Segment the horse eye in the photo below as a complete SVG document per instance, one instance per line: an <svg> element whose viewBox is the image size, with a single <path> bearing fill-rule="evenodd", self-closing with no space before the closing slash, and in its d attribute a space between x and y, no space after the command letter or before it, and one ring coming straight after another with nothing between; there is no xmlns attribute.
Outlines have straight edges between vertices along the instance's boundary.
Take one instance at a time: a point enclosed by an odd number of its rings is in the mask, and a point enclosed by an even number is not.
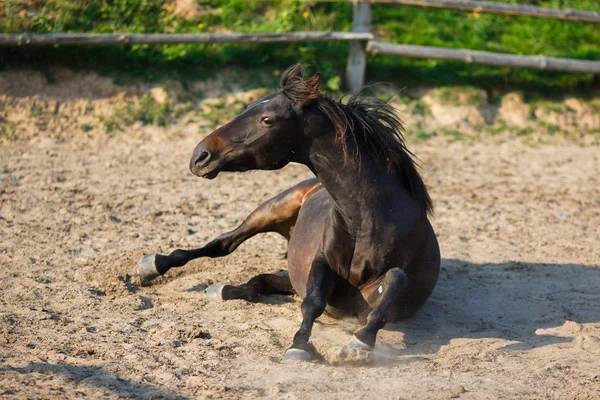
<svg viewBox="0 0 600 400"><path fill-rule="evenodd" d="M271 126L274 122L271 118L267 117L262 117L260 120L260 122L268 126Z"/></svg>

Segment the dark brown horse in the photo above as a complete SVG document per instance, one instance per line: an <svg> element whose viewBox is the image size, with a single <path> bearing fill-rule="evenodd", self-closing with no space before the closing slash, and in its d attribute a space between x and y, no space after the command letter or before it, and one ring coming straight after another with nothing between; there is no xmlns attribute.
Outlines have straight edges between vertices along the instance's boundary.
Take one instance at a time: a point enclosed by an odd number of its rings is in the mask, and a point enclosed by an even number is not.
<svg viewBox="0 0 600 400"><path fill-rule="evenodd" d="M304 79L300 65L288 69L282 76L280 90L252 104L237 118L210 134L196 146L190 164L191 171L198 176L213 180L221 171L274 170L294 161L308 166L318 177L301 183L263 204L236 229L220 236L202 248L189 251L177 250L169 255L145 256L138 266L144 278L151 279L198 257L220 257L231 253L244 241L260 232L277 232L288 239L288 274L262 274L242 286L214 285L207 289L207 300L246 299L252 301L262 294L296 292L302 299L302 323L282 361L310 360L314 354L308 342L314 322L327 309L335 315L356 315L366 325L355 333L348 346L370 349L375 345L377 332L389 321L411 316L424 303L436 285L440 266L440 255L436 236L428 219L432 203L411 154L403 143L402 124L388 103L375 99L360 99L354 96L344 105L320 93L320 75Z"/></svg>

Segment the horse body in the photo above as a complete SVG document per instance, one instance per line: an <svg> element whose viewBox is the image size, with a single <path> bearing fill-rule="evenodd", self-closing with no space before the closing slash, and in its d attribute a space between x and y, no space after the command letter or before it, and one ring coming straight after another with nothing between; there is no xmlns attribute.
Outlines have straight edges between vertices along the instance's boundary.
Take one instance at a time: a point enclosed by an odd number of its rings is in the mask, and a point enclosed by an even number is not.
<svg viewBox="0 0 600 400"><path fill-rule="evenodd" d="M245 112L204 139L195 149L189 166L194 174L213 180L221 171L245 171L249 169L278 169L290 162L302 163L310 168L317 178L301 183L263 204L236 230L222 235L202 248L190 251L178 250L167 256L158 255L143 259L140 265L142 275L152 277L192 259L204 256L216 257L228 254L242 242L257 233L269 231L278 232L288 239L288 277L265 273L240 286L220 285L207 289L207 299L245 298L252 301L260 294L296 292L302 299L303 322L283 360L309 360L313 349L308 342L314 322L327 307L334 314L355 314L366 324L356 333L348 346L369 349L375 345L377 332L389 321L412 315L430 295L437 281L440 265L440 255L437 240L428 218L432 204L412 157L402 141L401 123L387 103L376 100L366 101L353 98L345 105L334 101L319 92L320 76L304 79L299 65L286 70L282 79L282 90L251 104Z"/></svg>
<svg viewBox="0 0 600 400"><path fill-rule="evenodd" d="M345 313L357 314L362 320L378 298L374 295L387 271L397 267L405 271L409 279L406 291L396 298L390 312L390 319L395 320L409 316L419 308L432 291L437 281L440 261L437 240L425 213L420 211L418 201L406 191L402 179L388 174L366 157L361 157L361 164L344 163L342 159L333 161L336 152L325 156L320 148L335 148L331 146L315 146L314 162L309 165L315 172L323 187L314 193L303 206L299 213L288 247L288 269L293 286L300 297L305 297L309 271L315 256L320 248L338 281L346 281L361 292L356 294L367 302L348 302L349 296L347 288L338 282L330 297L342 299L329 305Z"/></svg>

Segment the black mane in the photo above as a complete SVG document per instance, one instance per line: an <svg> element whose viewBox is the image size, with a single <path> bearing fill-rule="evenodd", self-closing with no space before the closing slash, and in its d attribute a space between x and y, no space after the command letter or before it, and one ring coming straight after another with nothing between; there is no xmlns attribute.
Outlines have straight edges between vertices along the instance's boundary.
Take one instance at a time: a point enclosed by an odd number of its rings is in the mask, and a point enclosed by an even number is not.
<svg viewBox="0 0 600 400"><path fill-rule="evenodd" d="M364 98L359 96L360 92L353 94L345 104L319 92L319 75L304 80L301 75L302 65L297 65L289 68L282 76L281 85L283 94L294 104L311 102L330 119L335 128L337 141L342 147L346 160L358 161L359 154L357 149L363 149L380 163L402 178L411 194L419 201L423 209L429 214L433 214L433 204L422 178L419 173L417 158L406 146L404 139L404 125L395 110L388 102L375 98Z"/></svg>

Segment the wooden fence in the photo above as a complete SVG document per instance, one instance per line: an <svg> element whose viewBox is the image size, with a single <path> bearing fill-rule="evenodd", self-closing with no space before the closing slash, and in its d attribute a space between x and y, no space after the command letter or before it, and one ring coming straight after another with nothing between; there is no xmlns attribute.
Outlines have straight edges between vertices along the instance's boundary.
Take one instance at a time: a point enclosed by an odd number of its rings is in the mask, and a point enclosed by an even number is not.
<svg viewBox="0 0 600 400"><path fill-rule="evenodd" d="M396 55L415 58L425 58L457 61L490 65L590 73L600 73L600 61L590 61L540 56L527 56L460 49L455 49L427 46L420 46L379 42L375 41L359 41L352 44L346 70L346 81L349 88L353 91L363 86L366 67L366 53ZM600 13L570 9L564 10L551 9L525 5L464 0L370 0L372 1L354 2L354 9L353 32L370 32L371 8L371 3L382 3L396 5L442 8L473 12L480 12L526 16L592 23L600 23Z"/></svg>
<svg viewBox="0 0 600 400"><path fill-rule="evenodd" d="M573 72L600 73L600 61L590 61L541 56L528 56L459 49L378 42L370 31L371 19L371 3L382 3L395 5L450 9L463 11L525 16L591 23L600 23L600 13L587 11L566 9L562 10L523 5L482 1L460 0L372 0L368 1L354 1L353 32L298 32L277 34L273 33L179 34L0 34L0 46L67 45L183 44L238 43L270 43L332 41L350 41L351 45L346 71L347 86L353 91L363 86L367 62L367 53L396 55L417 58L429 58L501 66L542 69Z"/></svg>

